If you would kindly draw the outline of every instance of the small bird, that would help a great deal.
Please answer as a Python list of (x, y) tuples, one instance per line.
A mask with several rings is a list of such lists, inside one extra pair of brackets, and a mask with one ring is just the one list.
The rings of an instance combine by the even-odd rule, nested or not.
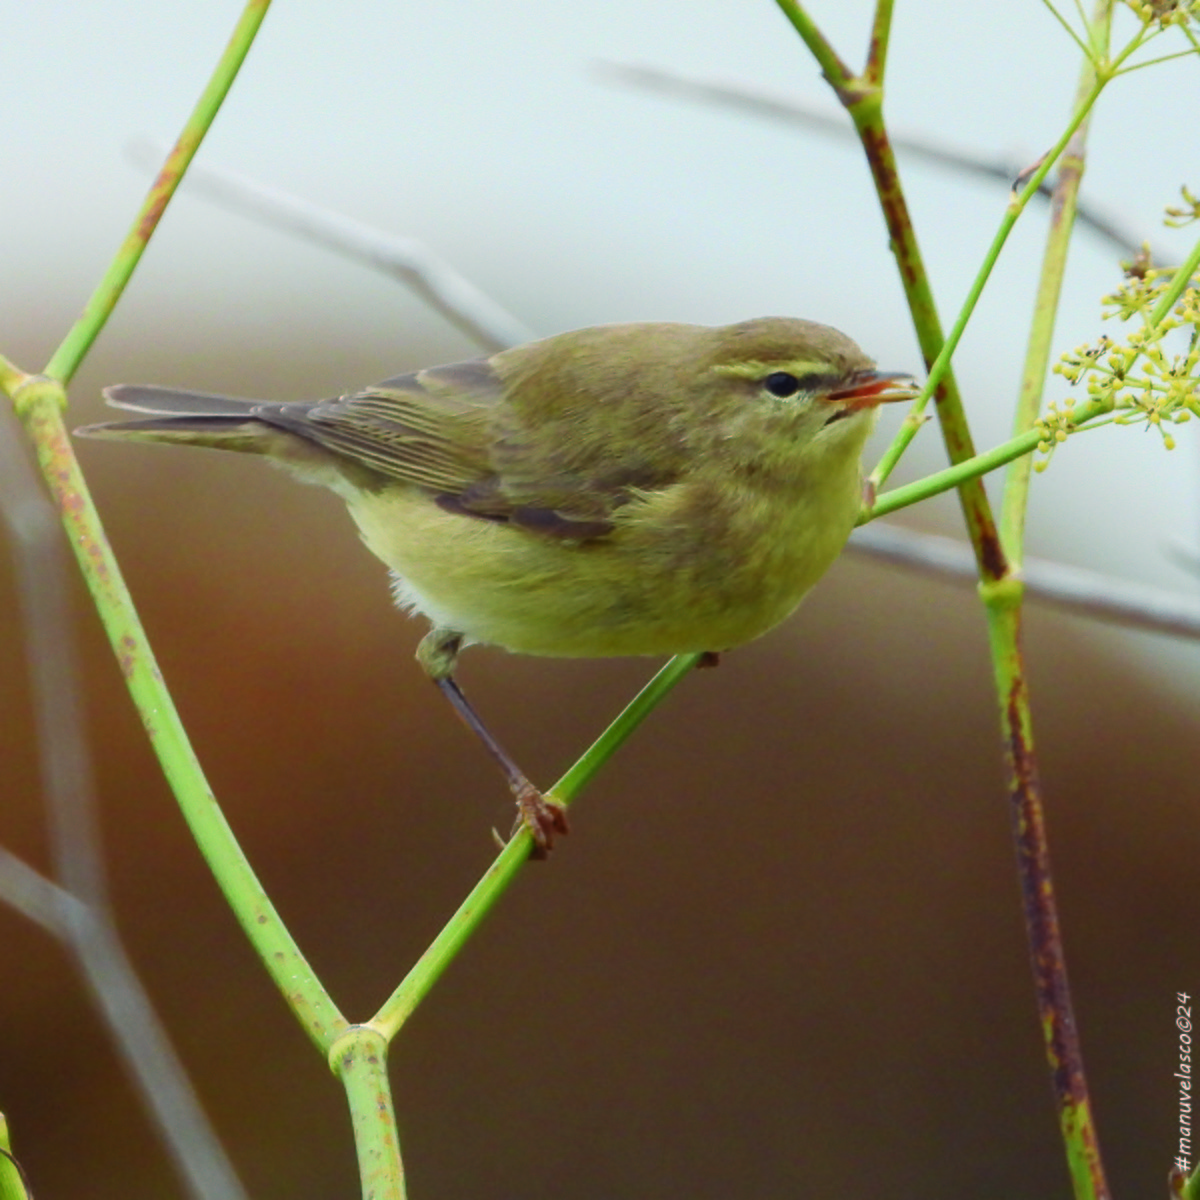
[(828, 325), (770, 316), (722, 327), (667, 323), (608, 325), (569, 332), (465, 362), (423, 369), (330, 400), (286, 403), (263, 402), (127, 383), (104, 389), (109, 404), (142, 417), (78, 429), (85, 436), (179, 443), (262, 455), (306, 481), (327, 485), (344, 499), (365, 543), (391, 570), (397, 604), (431, 621), (416, 658), (503, 769), (539, 857), (566, 828), (565, 811), (532, 785), (483, 724), (452, 677), (461, 648), (481, 642), (523, 654), (584, 657), (720, 652), (757, 638), (787, 617), (838, 555), (854, 527), (862, 496), (860, 458), (882, 403), (911, 399), (916, 390), (910, 376), (878, 372), (853, 340)]

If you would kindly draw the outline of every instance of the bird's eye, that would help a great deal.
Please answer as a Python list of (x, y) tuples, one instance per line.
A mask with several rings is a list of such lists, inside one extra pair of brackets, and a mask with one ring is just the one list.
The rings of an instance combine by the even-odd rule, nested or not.
[(801, 386), (800, 381), (796, 376), (788, 372), (773, 372), (765, 377), (762, 382), (764, 388), (772, 395), (778, 398), (786, 398), (796, 395)]

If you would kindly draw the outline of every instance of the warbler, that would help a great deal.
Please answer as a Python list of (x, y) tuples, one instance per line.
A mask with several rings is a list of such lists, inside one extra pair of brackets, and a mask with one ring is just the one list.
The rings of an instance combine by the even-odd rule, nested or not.
[(104, 390), (110, 405), (142, 414), (138, 419), (81, 428), (85, 436), (171, 442), (258, 454), (342, 496), (367, 546), (391, 569), (396, 603), (432, 623), (417, 652), (418, 661), (501, 764), (540, 855), (566, 827), (565, 812), (530, 783), (481, 722), (452, 677), (459, 650), (484, 642), (524, 654), (580, 657), (719, 652), (757, 638), (787, 617), (837, 556), (854, 526), (861, 501), (860, 457), (881, 405), (916, 394), (909, 376), (879, 372), (853, 340), (831, 327), (802, 319), (768, 317), (722, 327), (667, 323), (606, 325), (564, 333), (474, 360), (420, 370), (333, 399), (286, 403), (260, 402), (152, 386), (120, 384)]

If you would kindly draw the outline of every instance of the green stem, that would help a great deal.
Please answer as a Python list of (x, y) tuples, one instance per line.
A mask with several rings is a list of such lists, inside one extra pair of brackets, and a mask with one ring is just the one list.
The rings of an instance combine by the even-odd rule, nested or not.
[(1057, 21), (1069, 37), (1074, 41), (1083, 55), (1094, 60), (1093, 52), (1089, 46), (1083, 42), (1075, 31), (1050, 0), (1042, 0), (1043, 4)]
[(1190, 48), (1185, 50), (1163, 55), (1157, 58), (1145, 60), (1122, 68), (1116, 73), (1119, 75), (1128, 75), (1141, 70), (1158, 66), (1164, 63), (1195, 55), (1200, 46), (1195, 37), (1186, 26), (1181, 26), (1179, 30), (1195, 44)]
[[(913, 407), (914, 413), (920, 414), (928, 398), (948, 375), (950, 361), (1002, 249), (1017, 220), (1092, 109), (1103, 89), (1119, 71), (1120, 66), (1143, 42), (1144, 28), (1130, 42), (1116, 59), (1095, 68), (1095, 82), (1087, 91), (1057, 142), (1043, 158), (1017, 194), (1013, 196), (948, 337), (929, 366), (928, 379)], [(917, 422), (906, 422), (871, 474), (870, 479), (877, 489), (889, 475), (920, 426)], [(942, 402), (939, 395), (939, 415)]]
[[(876, 498), (872, 508), (861, 511), (857, 524), (862, 524), (960, 486), (964, 480), (979, 477), (1035, 451), (1042, 435), (1036, 430), (1030, 430), (988, 451), (907, 485), (895, 488)], [(1099, 418), (1112, 417), (1112, 409), (1102, 401), (1088, 401), (1074, 410), (1071, 419), (1071, 430), (1080, 430)]]
[(191, 831), (245, 933), (308, 1034), (323, 1050), (347, 1024), (309, 967), (267, 897), (219, 809), (188, 740), (158, 668), (77, 463), (61, 415), (66, 406), (65, 387), (113, 309), (165, 207), (235, 77), (264, 16), (269, 0), (249, 0), (219, 63), (135, 223), (81, 317), (59, 347), (41, 377), (24, 376), (5, 361), (3, 379), (34, 446), (41, 470), (56, 500), (72, 546), (153, 747)]
[(30, 1200), (30, 1195), (18, 1160), (12, 1153), (7, 1124), (4, 1114), (0, 1111), (0, 1200)]
[(57, 503), (70, 542), (151, 743), (195, 839), (241, 926), (299, 1021), (322, 1051), (347, 1024), (317, 979), (270, 902), (217, 805), (168, 692), (77, 463), (61, 414), (66, 400), (59, 382), (33, 377), (14, 396), (15, 407), (33, 442), (41, 470)]
[(0, 354), (0, 391), (11, 397), (19, 386), (27, 381), (30, 377), (26, 373), (18, 368), (5, 357)]
[[(900, 182), (898, 170), (882, 116), (884, 65), (892, 5), (881, 0), (877, 5), (868, 69), (862, 77), (853, 77), (797, 0), (776, 0), (823, 68), (826, 76), (855, 124), (872, 172), (924, 358), (927, 364), (942, 360), (938, 375), (927, 385), (926, 398), (937, 389), (939, 423), (952, 464), (977, 459), (956, 382), (948, 369), (949, 362), (934, 298)], [(987, 496), (977, 471), (966, 471), (955, 477), (968, 531), (984, 578), (1000, 578), (1006, 570)], [(918, 425), (919, 409), (906, 424), (913, 435)], [(876, 485), (886, 478), (890, 465), (871, 477)], [(878, 500), (876, 513), (883, 502), (894, 503), (895, 497)], [(897, 458), (906, 442), (894, 449)]]
[(551, 789), (554, 796), (566, 803), (575, 798), (654, 709), (680, 682), (694, 671), (704, 656), (698, 654), (676, 655), (657, 672), (618, 716)]
[[(1086, 117), (1104, 85), (1099, 80), (1078, 109), (1056, 144), (1045, 156), (1024, 186), (1011, 200), (969, 290), (949, 335), (929, 366), (928, 379), (913, 408), (920, 413), (928, 396), (936, 390), (949, 371), (950, 360), (959, 343), (998, 258), (1013, 228), (1029, 201), (1039, 190), (1043, 181), (1080, 125)], [(870, 478), (878, 486), (888, 477), (915, 434), (916, 426), (905, 426), (881, 458)]]
[(1183, 263), (1177, 268), (1170, 284), (1159, 300), (1147, 320), (1148, 325), (1153, 329), (1162, 323), (1200, 268), (1200, 240), (1198, 240)]
[(800, 3), (796, 0), (776, 0), (778, 6), (796, 30), (820, 66), (825, 78), (837, 90), (842, 82), (850, 78), (849, 70)]
[[(1021, 650), (1021, 587), (998, 536), (982, 481), (975, 474), (955, 479), (980, 573), (1005, 735), (1013, 819), (1039, 1003), (1060, 1106), (1061, 1123), (1077, 1197), (1107, 1196), (1091, 1119), (1058, 931), (1033, 745), (1028, 692)], [(986, 466), (974, 452), (964, 411), (948, 365), (1014, 223), (1085, 120), (1102, 89), (1121, 63), (1100, 65), (1099, 50), (1089, 56), (1088, 87), (1066, 130), (1014, 197), (947, 339), (943, 339), (882, 116), (882, 76), (873, 72), (857, 80), (836, 72), (840, 62), (815, 29), (798, 26), (809, 45), (823, 48), (825, 73), (852, 117), (868, 157), (929, 371), (926, 395), (937, 394), (940, 427), (952, 465)], [(1017, 420), (1018, 436), (1003, 450), (1026, 456), (1040, 440), (1033, 427), (1047, 364), (1057, 285), (1045, 284)], [(1028, 467), (1015, 470), (1006, 526), (1019, 549), (1028, 485)], [(870, 479), (875, 485), (885, 480), (916, 430), (920, 408), (916, 409)], [(1063, 184), (1058, 215), (1064, 227), (1061, 257), (1065, 262), (1065, 234), (1069, 232), (1073, 191)], [(905, 498), (892, 494), (875, 503), (876, 514), (897, 507)], [(943, 472), (941, 480), (921, 480), (920, 492), (950, 482)], [(1058, 242), (1053, 240), (1045, 275), (1053, 275)], [(798, 7), (789, 0), (776, 0), (785, 11)], [(1082, 150), (1082, 133), (1074, 145)]]
[[(529, 857), (531, 837), (524, 828), (508, 842), (495, 861), (369, 1024), (390, 1041), (423, 999), (507, 889)], [(671, 690), (696, 667), (702, 655), (690, 654), (673, 657), (648, 683), (551, 790), (548, 795), (568, 805)]]
[(365, 1026), (351, 1026), (330, 1047), (329, 1059), (331, 1067), (344, 1086), (350, 1111), (360, 1173), (363, 1200), (404, 1200), (406, 1193), (405, 1175), (399, 1145), (396, 1120), (387, 1070), (387, 1041), (375, 1030)]
[(1179, 1191), (1180, 1200), (1200, 1200), (1200, 1165), (1193, 1172), (1193, 1173), (1182, 1182)]
[[(854, 123), (870, 167), (926, 365), (940, 361), (941, 366), (924, 391), (925, 399), (936, 390), (939, 424), (950, 461), (956, 464), (976, 456), (958, 386), (948, 368), (949, 359), (932, 291), (900, 181), (899, 172), (883, 118), (883, 55), (876, 48), (887, 43), (891, 3), (878, 3), (872, 38), (872, 62), (864, 75), (853, 78), (796, 0), (775, 0), (815, 54), (821, 54), (825, 74)], [(999, 543), (986, 491), (976, 475), (967, 475), (959, 483), (959, 498), (968, 532), (983, 578), (1001, 578), (1007, 569)], [(878, 488), (891, 466), (873, 475), (870, 481)], [(916, 421), (905, 424), (911, 435), (916, 430)]]
[(53, 355), (44, 372), (49, 377), (65, 383), (69, 382), (114, 309), (165, 209), (229, 90), (265, 16), (271, 0), (248, 0), (235, 30), (207, 85), (149, 193), (130, 230), (81, 315)]
[[(1109, 1195), (1094, 1124), (1070, 991), (1052, 875), (1043, 797), (1038, 776), (1027, 676), (1022, 651), (1022, 584), (1015, 576), (991, 586), (982, 585), (1006, 755), (1011, 819), (1039, 1017), (1074, 1192), (1077, 1200), (1098, 1200)], [(1039, 411), (1086, 146), (1087, 119), (1079, 120), (1064, 156), (1052, 203), (1052, 214), (1015, 419), (1017, 436), (1031, 432)], [(1006, 553), (1014, 563), (1022, 557), (1031, 468), (1030, 458), (1022, 458), (1008, 467), (1001, 529)], [(1097, 0), (1094, 16), (1088, 27), (1089, 50), (1081, 68), (1076, 113), (1087, 113), (1099, 92), (1097, 66), (1106, 58), (1113, 0)]]
[(997, 692), (1001, 705), (1012, 827), (1040, 1021), (1076, 1200), (1102, 1200), (1109, 1196), (1090, 1107), (1078, 1035), (1071, 1002), (1051, 870), (1043, 800), (1038, 775), (1026, 674), (1021, 645), (1021, 603), (1024, 587), (1017, 578), (980, 587), (986, 608)]
[[(1084, 167), (1088, 122), (1085, 115), (1064, 150), (1051, 202), (1051, 215), (1014, 422), (1014, 437), (1031, 430), (1040, 410), (1052, 350), (1054, 330)], [(1001, 536), (1007, 558), (1018, 565), (1023, 556), (1023, 542), (1033, 458), (1024, 456), (1014, 461), (1006, 472), (1001, 515)], [(1076, 111), (1083, 111), (1098, 82), (1094, 64), (1104, 58), (1108, 50), (1107, 32), (1113, 0), (1100, 0), (1089, 30), (1089, 50), (1084, 58), (1077, 90)]]
[(881, 85), (886, 73), (887, 56), (890, 40), (890, 33), (894, 4), (894, 0), (877, 0), (866, 67), (863, 76), (873, 85)]
[(857, 524), (863, 524), (961, 486), (967, 480), (980, 477), (1025, 455), (1031, 454), (1038, 444), (1039, 436), (1032, 432), (1022, 436), (909, 484), (894, 488), (876, 497), (871, 507), (860, 512)]

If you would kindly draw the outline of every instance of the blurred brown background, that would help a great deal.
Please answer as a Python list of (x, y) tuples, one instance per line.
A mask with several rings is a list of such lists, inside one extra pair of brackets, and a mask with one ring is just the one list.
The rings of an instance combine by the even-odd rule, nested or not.
[[(392, 1076), (413, 1200), (472, 1197), (700, 1197), (869, 1194), (955, 1198), (1069, 1194), (1035, 1011), (1014, 869), (982, 612), (971, 593), (846, 556), (785, 627), (685, 682), (582, 798), (571, 835), (548, 863), (530, 867), (395, 1043)], [(585, 64), (606, 54), (825, 94), (773, 7), (718, 1), (573, 9), (533, 0), (489, 14), (356, 2), (349, 21), (300, 0), (274, 12), (213, 136), (217, 159), (349, 213), (426, 239), (541, 332), (616, 319), (728, 320), (788, 311), (841, 324), (892, 369), (919, 366), (855, 149), (597, 87)], [(382, 567), (360, 547), (337, 499), (234, 456), (88, 443), (79, 452), (164, 671), (226, 813), (298, 942), (349, 1017), (370, 1016), (492, 859), (491, 829), (512, 819), (504, 785), (411, 660), (422, 625), (394, 612)], [(1200, 832), (1195, 649), (1149, 635), (1119, 634), (1029, 607), (1026, 650), (1068, 958), (1101, 1138), (1117, 1195), (1159, 1195), (1176, 1147), (1174, 993), (1200, 991), (1192, 881)], [(246, 948), (176, 812), (82, 591), (78, 619), (107, 853), (122, 935), (253, 1197), (350, 1197), (359, 1187), (342, 1094)], [(232, 24), (238, 5), (70, 7), (51, 0), (18, 24), (0, 105), (7, 132), (32, 129), (6, 219), (0, 351), (36, 370), (69, 324), (130, 218), (146, 179), (118, 158), (128, 135), (172, 136)], [(75, 424), (101, 419), (100, 386), (136, 379), (285, 399), (320, 396), (474, 350), (394, 285), (181, 196), (121, 308), (72, 388)], [(183, 1195), (69, 960), (41, 931), (0, 909), (0, 1102), (39, 1199)], [(897, 17), (891, 102), (900, 122), (1031, 160), (1057, 133), (1075, 72), (1072, 47), (1011, 19), (1010, 5), (921, 5), (943, 51), (936, 57), (909, 16)], [(1187, 589), (1163, 547), (1194, 532), (1195, 450), (1185, 429), (1173, 457), (1139, 436), (1109, 432), (1071, 443), (1035, 488), (1034, 550)], [(463, 685), (535, 781), (554, 780), (646, 679), (656, 663), (535, 661), (477, 649), (464, 658)], [(1030, 217), (962, 349), (960, 375), (981, 443), (1005, 436), (1044, 218)], [(13, 581), (0, 557), (0, 722), (4, 731), (3, 845), (48, 870)], [(914, 166), (909, 181), (948, 314), (991, 235), (1004, 195)], [(1150, 235), (1179, 173), (1141, 131), (1139, 172), (1129, 172), (1111, 124), (1088, 179)], [(1115, 280), (1114, 253), (1080, 239), (1059, 341), (1093, 336), (1099, 294)], [(828, 14), (846, 53), (863, 44), (870, 4)], [(43, 53), (50, 21), (62, 88), (29, 105)], [(942, 463), (936, 436), (922, 435), (911, 474)], [(906, 518), (954, 531), (953, 501)], [(1112, 115), (1142, 111), (1139, 71)]]
[[(393, 1075), (414, 1196), (598, 1196), (831, 1194), (849, 1188), (905, 1195), (1063, 1194), (1066, 1188), (1024, 950), (980, 615), (970, 594), (845, 559), (787, 627), (685, 683), (579, 804), (573, 833), (547, 864), (532, 866), (396, 1043)], [(87, 446), (85, 456), (168, 679), (231, 821), (302, 947), (349, 1016), (369, 1016), (492, 857), (488, 829), (511, 819), (503, 786), (410, 660), (418, 629), (391, 610), (380, 567), (356, 546), (337, 501), (249, 464), (180, 452)], [(1197, 987), (1189, 868), (1197, 836), (1195, 719), (1181, 705), (1066, 620), (1032, 611), (1028, 647), (1069, 958), (1101, 1131), (1118, 1193), (1160, 1181), (1173, 1147), (1174, 992)], [(253, 1196), (354, 1195), (350, 1136), (338, 1089), (251, 957), (175, 813), (94, 623), (81, 621), (107, 844), (123, 933)], [(9, 912), (0, 914), (5, 979), (0, 1091), (39, 1196), (173, 1196), (179, 1191), (69, 964), (49, 940)], [(542, 663), (477, 649), (465, 662), (465, 682), (536, 779), (552, 780), (649, 673), (649, 663)], [(46, 865), (30, 735), (20, 687), (5, 687), (7, 844)], [(6, 680), (22, 671), (15, 637), (4, 646)]]

